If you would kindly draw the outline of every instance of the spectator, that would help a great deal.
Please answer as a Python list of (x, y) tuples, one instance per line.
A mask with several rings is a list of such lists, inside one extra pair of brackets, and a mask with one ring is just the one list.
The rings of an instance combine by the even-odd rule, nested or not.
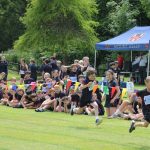
[(122, 70), (124, 61), (123, 55), (122, 57), (121, 53), (118, 53), (117, 59), (118, 63), (118, 68), (119, 66), (120, 70)]
[(30, 77), (32, 78), (35, 83), (37, 79), (37, 67), (34, 60), (32, 58), (30, 61), (29, 68), (30, 72), (31, 70), (31, 76)]
[(140, 79), (141, 80), (140, 83), (143, 84), (144, 84), (144, 81), (146, 77), (146, 73), (147, 59), (147, 55), (143, 56), (142, 55), (139, 63), (139, 67)]
[(28, 66), (23, 58), (21, 59), (20, 60), (20, 67), (19, 65), (20, 70), (19, 68), (20, 71), (19, 71), (21, 79), (20, 80), (21, 85), (23, 83), (26, 71), (28, 71)]

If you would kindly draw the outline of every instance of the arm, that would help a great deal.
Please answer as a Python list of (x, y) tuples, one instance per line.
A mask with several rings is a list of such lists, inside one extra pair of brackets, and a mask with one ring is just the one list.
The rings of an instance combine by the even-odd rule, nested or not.
[(86, 88), (91, 86), (92, 82), (87, 83), (89, 84), (84, 85), (82, 84), (80, 88), (82, 90)]

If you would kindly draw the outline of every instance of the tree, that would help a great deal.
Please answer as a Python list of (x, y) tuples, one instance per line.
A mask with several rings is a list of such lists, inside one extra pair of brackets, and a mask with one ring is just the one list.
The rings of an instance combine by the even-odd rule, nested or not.
[(150, 18), (150, 1), (148, 0), (140, 0), (142, 5), (143, 5), (143, 7), (145, 10), (149, 18)]
[(31, 0), (31, 3), (29, 3), (25, 16), (22, 19), (22, 21), (26, 27), (25, 33), (15, 42), (14, 47), (15, 49), (24, 50), (31, 50), (40, 49), (44, 50), (44, 49), (53, 51), (57, 50), (61, 50), (63, 53), (67, 54), (70, 48), (79, 49), (84, 48), (94, 48), (95, 44), (97, 40), (96, 35), (94, 28), (98, 23), (93, 20), (93, 16), (97, 13), (96, 2), (93, 0), (81, 0), (83, 1), (75, 0)]
[(108, 28), (109, 26), (110, 31), (116, 35), (125, 31), (135, 26), (136, 24), (136, 17), (139, 13), (140, 12), (136, 9), (133, 9), (133, 7), (129, 1), (130, 0), (121, 0), (120, 3), (114, 2), (116, 1), (111, 1), (107, 3), (107, 6), (109, 10), (111, 10), (109, 14), (108, 19), (110, 20), (109, 23)]
[(0, 33), (0, 51), (2, 51), (6, 50), (10, 48), (12, 48), (13, 43), (18, 37), (19, 36), (23, 33), (24, 27), (20, 20), (18, 19), (24, 14), (25, 8), (27, 3), (26, 0), (19, 0), (15, 1), (11, 0), (0, 0)]

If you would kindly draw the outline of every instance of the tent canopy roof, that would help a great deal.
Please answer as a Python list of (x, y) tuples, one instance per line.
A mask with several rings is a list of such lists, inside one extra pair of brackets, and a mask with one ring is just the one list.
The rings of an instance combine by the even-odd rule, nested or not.
[(150, 49), (150, 26), (138, 27), (137, 26), (120, 35), (111, 39), (98, 43), (96, 43), (96, 50), (133, 50), (138, 51), (138, 50), (142, 51), (146, 51)]

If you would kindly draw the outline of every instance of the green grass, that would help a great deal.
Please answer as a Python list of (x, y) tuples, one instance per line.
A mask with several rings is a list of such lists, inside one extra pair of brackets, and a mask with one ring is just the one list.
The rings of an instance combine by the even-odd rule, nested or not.
[(12, 77), (16, 77), (17, 81), (18, 80), (20, 79), (20, 75), (15, 71), (13, 71), (9, 70), (8, 73), (8, 79), (9, 81)]
[[(128, 130), (130, 123), (129, 121), (115, 119), (113, 120), (109, 120), (103, 117), (103, 123), (97, 128), (94, 123), (95, 119), (94, 117), (81, 115), (70, 116), (69, 114), (61, 113), (47, 112), (41, 113), (37, 113), (33, 110), (15, 109), (3, 106), (0, 106), (0, 150), (45, 150), (43, 149), (50, 150), (103, 150), (150, 150), (150, 145), (149, 141), (150, 137), (150, 129), (145, 129), (140, 128), (131, 134), (128, 133)], [(17, 73), (10, 71), (8, 77), (9, 79), (14, 76), (19, 80), (19, 76)], [(144, 88), (144, 86), (135, 85), (136, 89), (140, 89)]]
[(3, 106), (0, 106), (0, 150), (61, 150), (120, 150), (150, 150), (150, 129), (139, 128), (134, 132), (132, 134), (128, 133), (128, 129), (130, 122), (128, 121), (116, 119), (110, 120), (103, 117), (103, 123), (97, 128), (94, 123), (95, 118), (91, 116), (78, 115), (70, 116), (69, 114), (61, 113), (47, 112), (41, 113), (37, 113), (33, 110), (15, 109)]

